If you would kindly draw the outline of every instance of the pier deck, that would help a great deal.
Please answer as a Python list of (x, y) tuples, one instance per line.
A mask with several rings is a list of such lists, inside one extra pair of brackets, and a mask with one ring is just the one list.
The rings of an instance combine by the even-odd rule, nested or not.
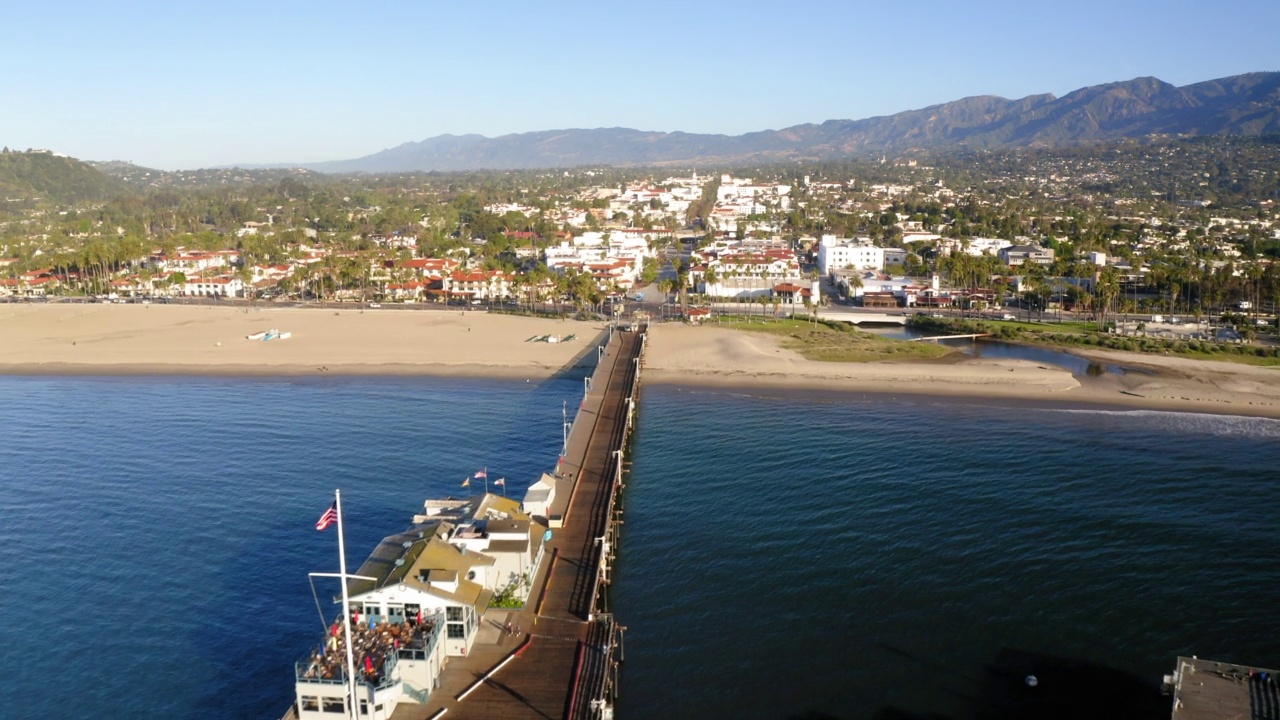
[(1176, 682), (1172, 720), (1225, 720), (1231, 718), (1244, 718), (1260, 720), (1273, 720), (1280, 717), (1280, 680), (1274, 670), (1194, 658), (1179, 657), (1177, 663)]
[[(554, 530), (547, 548), (549, 554), (533, 581), (534, 592), (524, 610), (489, 610), (480, 637), (467, 656), (450, 658), (427, 705), (399, 704), (392, 720), (422, 720), (447, 714), (447, 718), (597, 718), (590, 701), (607, 682), (612, 669), (610, 646), (615, 629), (611, 616), (593, 614), (603, 538), (608, 536), (621, 464), (615, 454), (625, 441), (631, 402), (643, 343), (642, 332), (615, 332), (574, 421), (560, 469), (563, 481), (550, 514), (563, 513), (563, 526)], [(505, 629), (508, 623), (521, 632), (508, 635)]]

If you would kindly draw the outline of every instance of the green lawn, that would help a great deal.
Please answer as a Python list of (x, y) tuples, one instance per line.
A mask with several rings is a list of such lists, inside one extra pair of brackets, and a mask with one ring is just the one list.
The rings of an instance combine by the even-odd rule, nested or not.
[(950, 354), (952, 350), (936, 343), (916, 342), (888, 339), (856, 331), (849, 325), (842, 323), (830, 325), (802, 320), (782, 319), (764, 321), (732, 320), (721, 322), (720, 326), (751, 332), (764, 333), (779, 337), (782, 347), (797, 351), (806, 359), (829, 362), (870, 362), (888, 360), (907, 360), (936, 359)]
[(1262, 366), (1280, 366), (1280, 354), (1275, 347), (1256, 345), (1239, 345), (1197, 340), (1172, 340), (1150, 337), (1121, 336), (1098, 332), (1093, 322), (1041, 323), (927, 317), (912, 319), (912, 326), (931, 335), (990, 332), (995, 340), (1038, 345), (1060, 349), (1077, 349), (1087, 352), (1090, 348), (1183, 357), (1200, 360), (1212, 360)]

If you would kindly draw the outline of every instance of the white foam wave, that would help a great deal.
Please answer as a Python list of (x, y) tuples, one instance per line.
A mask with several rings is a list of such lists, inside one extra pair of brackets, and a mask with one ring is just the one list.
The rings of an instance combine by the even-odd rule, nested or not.
[(1280, 420), (1270, 418), (1154, 410), (1073, 409), (1043, 409), (1044, 412), (1065, 414), (1090, 415), (1139, 422), (1146, 429), (1182, 433), (1258, 438), (1280, 438)]

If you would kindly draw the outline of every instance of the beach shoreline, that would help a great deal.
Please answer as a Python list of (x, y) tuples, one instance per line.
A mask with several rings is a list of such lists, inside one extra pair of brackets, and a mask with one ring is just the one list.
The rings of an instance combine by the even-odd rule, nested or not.
[[(593, 363), (592, 346), (606, 329), (605, 323), (435, 309), (284, 308), (271, 306), (69, 305), (51, 303), (0, 314), (0, 375), (19, 376), (416, 377), (458, 377), (539, 381), (577, 371)], [(1102, 408), (1118, 410), (1153, 410), (1280, 418), (1280, 369), (1132, 353), (1071, 349), (1071, 353), (1095, 362), (1127, 368), (1130, 372), (1078, 378), (1067, 370), (1027, 360), (951, 357), (936, 361), (841, 363), (812, 361), (782, 347), (774, 336), (724, 328), (663, 323), (652, 325), (644, 372), (644, 384), (820, 397), (936, 397), (1020, 407)], [(291, 333), (289, 339), (266, 341), (245, 338), (272, 328)]]
[(658, 375), (654, 377), (646, 376), (645, 386), (669, 388), (679, 391), (723, 393), (784, 400), (797, 400), (817, 402), (931, 402), (1031, 410), (1136, 412), (1165, 412), (1273, 419), (1280, 420), (1280, 410), (1265, 406), (1234, 405), (1227, 403), (1214, 404), (1136, 397), (1126, 400), (1125, 396), (1102, 394), (1029, 395), (1012, 392), (1001, 394), (985, 394), (958, 391), (937, 385), (928, 386), (869, 389), (852, 385), (826, 387), (806, 381), (782, 382), (756, 379), (744, 380), (730, 376), (693, 378)]
[(1072, 354), (1094, 362), (1128, 368), (1124, 374), (1105, 373), (1096, 377), (1074, 377), (1070, 371), (1027, 360), (952, 357), (937, 361), (833, 363), (808, 360), (783, 347), (771, 336), (727, 329), (655, 325), (645, 369), (645, 383), (733, 391), (758, 391), (800, 393), (815, 397), (873, 396), (879, 398), (902, 396), (956, 399), (1014, 407), (1055, 407), (1069, 409), (1146, 410), (1280, 418), (1280, 369), (1113, 351), (1083, 352), (1073, 349)]

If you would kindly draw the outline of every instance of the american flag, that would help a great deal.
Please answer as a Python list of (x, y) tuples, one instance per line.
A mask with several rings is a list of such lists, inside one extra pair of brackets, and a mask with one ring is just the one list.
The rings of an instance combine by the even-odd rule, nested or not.
[(487, 472), (486, 468), (476, 472), (474, 476), (475, 479), (487, 479)]
[(496, 486), (505, 486), (505, 478), (500, 478), (496, 480), (494, 482), (495, 487)]
[(337, 521), (337, 517), (336, 503), (333, 503), (319, 519), (316, 524), (316, 531), (323, 531), (332, 524)]

